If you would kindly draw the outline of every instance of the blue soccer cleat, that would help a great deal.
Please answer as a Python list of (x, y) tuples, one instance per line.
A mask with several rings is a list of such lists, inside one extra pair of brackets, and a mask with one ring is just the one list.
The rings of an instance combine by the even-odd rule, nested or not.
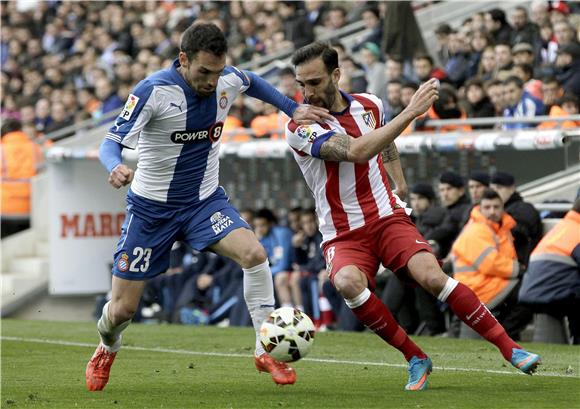
[(513, 348), (511, 362), (513, 366), (519, 369), (526, 374), (531, 375), (535, 372), (538, 366), (541, 362), (541, 358), (538, 354), (531, 353), (522, 349)]
[(405, 386), (405, 390), (415, 391), (422, 390), (426, 390), (428, 387), (428, 375), (432, 372), (433, 368), (431, 359), (429, 358), (420, 359), (415, 356), (409, 361), (408, 373), (409, 371), (409, 377), (407, 385)]

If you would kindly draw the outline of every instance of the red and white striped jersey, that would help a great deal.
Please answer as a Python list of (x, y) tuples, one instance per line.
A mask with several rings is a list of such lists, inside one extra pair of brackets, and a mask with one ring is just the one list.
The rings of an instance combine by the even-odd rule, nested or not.
[(387, 174), (380, 153), (363, 164), (327, 161), (320, 159), (319, 154), (321, 145), (335, 133), (347, 134), (356, 138), (383, 125), (383, 105), (379, 98), (371, 94), (346, 94), (341, 92), (344, 98), (349, 102), (349, 106), (341, 113), (331, 113), (335, 119), (322, 124), (298, 125), (291, 120), (286, 125), (286, 140), (293, 149), (294, 156), (315, 199), (320, 231), (323, 236), (323, 243), (340, 235), (391, 214), (396, 205), (405, 208), (405, 204), (391, 190)]

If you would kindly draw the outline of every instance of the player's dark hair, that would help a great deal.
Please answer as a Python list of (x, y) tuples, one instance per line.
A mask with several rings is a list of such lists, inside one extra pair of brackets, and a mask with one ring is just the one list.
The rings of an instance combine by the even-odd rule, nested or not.
[(524, 84), (524, 83), (519, 77), (515, 76), (510, 76), (504, 81), (504, 85), (515, 84), (518, 88), (522, 89)]
[(483, 193), (481, 198), (482, 200), (485, 199), (490, 200), (499, 199), (501, 202), (501, 198), (498, 193), (494, 190), (490, 188), (486, 188)]
[(338, 66), (338, 53), (327, 43), (318, 41), (303, 47), (297, 50), (292, 57), (292, 62), (294, 66), (297, 66), (320, 57), (324, 63), (328, 73), (333, 72)]
[(227, 42), (223, 32), (214, 24), (210, 23), (200, 23), (191, 25), (182, 35), (180, 50), (187, 55), (188, 60), (192, 60), (200, 50), (219, 56), (224, 55), (228, 49)]

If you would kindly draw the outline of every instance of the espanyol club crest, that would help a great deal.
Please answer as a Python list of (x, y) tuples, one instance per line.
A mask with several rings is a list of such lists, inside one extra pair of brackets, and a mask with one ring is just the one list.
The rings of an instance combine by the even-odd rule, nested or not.
[(128, 256), (126, 253), (123, 253), (120, 257), (117, 264), (117, 267), (120, 272), (124, 272), (128, 270), (129, 265)]
[(226, 92), (222, 92), (219, 101), (219, 105), (221, 109), (225, 109), (226, 108), (228, 104), (228, 100)]
[(372, 111), (366, 111), (366, 112), (362, 114), (363, 121), (364, 121), (367, 126), (374, 129), (376, 126), (376, 120)]

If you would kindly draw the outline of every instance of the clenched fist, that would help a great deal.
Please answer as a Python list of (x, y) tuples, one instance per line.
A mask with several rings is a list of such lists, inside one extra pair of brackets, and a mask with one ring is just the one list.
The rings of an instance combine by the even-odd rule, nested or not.
[(130, 168), (123, 164), (119, 164), (111, 172), (109, 176), (108, 181), (111, 185), (117, 189), (128, 184), (132, 182), (134, 175), (134, 170)]

